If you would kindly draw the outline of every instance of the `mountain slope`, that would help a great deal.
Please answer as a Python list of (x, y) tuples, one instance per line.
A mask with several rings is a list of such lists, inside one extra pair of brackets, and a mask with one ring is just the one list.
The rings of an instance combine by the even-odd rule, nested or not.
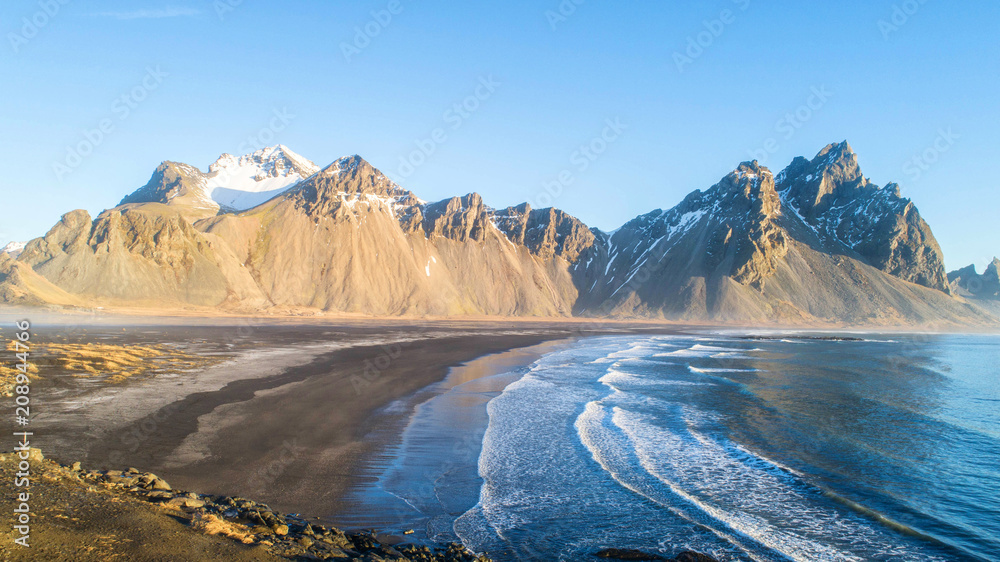
[(102, 302), (125, 303), (152, 306), (181, 306), (185, 305), (216, 306), (227, 304), (263, 305), (265, 301), (253, 280), (224, 243), (197, 231), (180, 213), (165, 205), (151, 203), (142, 205), (126, 205), (105, 212), (93, 220), (85, 210), (69, 212), (43, 237), (29, 242), (18, 259), (66, 292)]

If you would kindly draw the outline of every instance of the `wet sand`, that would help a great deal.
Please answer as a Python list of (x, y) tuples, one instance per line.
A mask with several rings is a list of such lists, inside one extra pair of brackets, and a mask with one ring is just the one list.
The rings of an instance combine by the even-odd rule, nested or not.
[(482, 482), (478, 473), (478, 460), (485, 431), (489, 421), (486, 404), (510, 384), (523, 377), (532, 364), (544, 355), (566, 348), (573, 339), (548, 341), (528, 347), (522, 347), (480, 357), (452, 368), (445, 379), (391, 405), (390, 410), (403, 413), (399, 423), (380, 424), (384, 429), (365, 438), (375, 445), (380, 453), (363, 458), (348, 496), (327, 519), (334, 526), (351, 529), (373, 528), (388, 532), (415, 531), (407, 540), (425, 540), (429, 542), (454, 541), (460, 539), (453, 532), (452, 524), (456, 518), (477, 503)]

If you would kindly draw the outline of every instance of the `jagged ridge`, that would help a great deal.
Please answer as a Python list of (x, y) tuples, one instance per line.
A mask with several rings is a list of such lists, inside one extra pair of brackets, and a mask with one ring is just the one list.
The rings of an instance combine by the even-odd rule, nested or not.
[[(357, 155), (343, 158), (320, 170), (282, 146), (239, 158), (224, 155), (207, 173), (182, 164), (164, 162), (147, 185), (92, 221), (82, 210), (69, 214), (43, 238), (30, 242), (19, 259), (67, 293), (113, 303), (139, 300), (256, 310), (307, 308), (370, 314), (604, 315), (744, 321), (908, 323), (986, 321), (980, 311), (951, 296), (939, 246), (913, 203), (901, 197), (895, 183), (880, 189), (861, 174), (856, 155), (846, 142), (828, 145), (814, 159), (797, 158), (776, 177), (756, 162), (744, 162), (707, 191), (694, 191), (675, 207), (639, 216), (612, 233), (600, 232), (559, 209), (532, 209), (527, 203), (499, 210), (488, 207), (477, 193), (428, 203), (399, 186)], [(257, 178), (293, 178), (281, 192), (242, 212), (207, 203), (206, 187), (224, 168), (259, 169)]]

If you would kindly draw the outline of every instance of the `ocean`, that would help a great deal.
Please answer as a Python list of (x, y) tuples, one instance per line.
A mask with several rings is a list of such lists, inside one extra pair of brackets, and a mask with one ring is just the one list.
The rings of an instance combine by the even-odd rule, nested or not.
[(382, 474), (359, 494), (359, 506), (380, 525), (415, 528), (416, 539), (458, 540), (499, 560), (584, 560), (603, 547), (633, 548), (669, 556), (686, 549), (710, 554), (721, 560), (1000, 560), (1000, 337), (985, 335), (940, 335), (774, 332), (587, 337), (547, 354), (529, 366), (469, 381), (454, 381), (416, 408), (399, 446), (390, 452)]

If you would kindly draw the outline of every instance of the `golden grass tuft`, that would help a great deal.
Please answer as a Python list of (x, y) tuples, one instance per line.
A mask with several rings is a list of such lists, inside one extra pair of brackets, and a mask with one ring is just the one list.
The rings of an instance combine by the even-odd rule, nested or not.
[(247, 527), (236, 523), (229, 522), (215, 515), (211, 514), (196, 513), (191, 521), (191, 526), (196, 530), (205, 534), (212, 535), (219, 535), (240, 541), (248, 545), (254, 541), (253, 535), (249, 531)]
[[(67, 375), (77, 377), (95, 378), (105, 383), (116, 384), (134, 377), (157, 372), (193, 370), (218, 362), (218, 358), (207, 358), (183, 352), (164, 345), (124, 345), (93, 343), (63, 343), (33, 342), (30, 347), (27, 374), (32, 382), (53, 376)], [(12, 391), (18, 370), (14, 341), (8, 341), (5, 355), (0, 361), (0, 394), (9, 396)]]

